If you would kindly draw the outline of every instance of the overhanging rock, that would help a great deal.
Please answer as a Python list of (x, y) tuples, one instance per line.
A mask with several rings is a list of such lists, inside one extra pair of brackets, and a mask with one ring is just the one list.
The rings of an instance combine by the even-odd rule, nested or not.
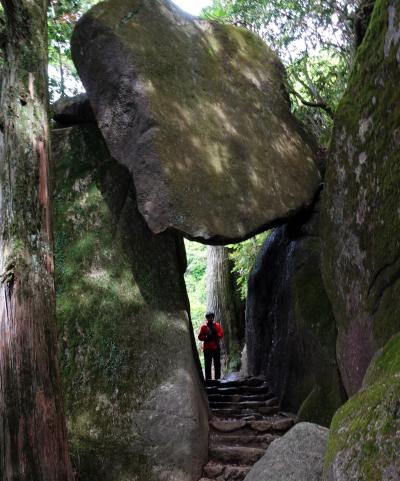
[(133, 177), (137, 193), (139, 210), (154, 233), (160, 233), (171, 227), (190, 237), (206, 243), (224, 243), (243, 239), (290, 216), (312, 200), (320, 180), (313, 159), (313, 150), (302, 129), (291, 114), (287, 93), (284, 86), (285, 76), (282, 64), (261, 39), (249, 32), (232, 26), (203, 21), (185, 14), (167, 0), (114, 0), (96, 5), (78, 23), (72, 41), (73, 58), (89, 96), (98, 124), (114, 158), (129, 169)]

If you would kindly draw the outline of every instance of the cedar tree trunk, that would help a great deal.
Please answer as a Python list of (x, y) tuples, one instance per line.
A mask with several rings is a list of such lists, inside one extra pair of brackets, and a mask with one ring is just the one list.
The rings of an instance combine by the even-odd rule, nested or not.
[(238, 295), (235, 289), (235, 282), (234, 277), (231, 271), (231, 265), (228, 254), (229, 252), (227, 248), (223, 246), (208, 246), (207, 251), (207, 310), (215, 312), (216, 321), (221, 323), (225, 334), (224, 340), (221, 346), (222, 350), (222, 366), (225, 373), (230, 367), (231, 362), (239, 359), (240, 353), (240, 331), (244, 330), (240, 328), (240, 324), (244, 322), (243, 307), (238, 305)]
[(4, 45), (5, 63), (2, 74), (0, 133), (0, 405), (0, 481), (71, 481), (73, 477), (68, 453), (56, 347), (54, 299), (51, 194), (49, 165), (47, 75), (47, 0), (2, 0), (6, 19)]

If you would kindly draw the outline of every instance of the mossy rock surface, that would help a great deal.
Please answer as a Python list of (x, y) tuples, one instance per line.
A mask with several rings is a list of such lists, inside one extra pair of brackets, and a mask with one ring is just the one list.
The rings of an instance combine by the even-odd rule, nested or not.
[(343, 480), (372, 481), (395, 481), (399, 479), (400, 473), (400, 436), (400, 334), (396, 334), (374, 360), (368, 370), (364, 382), (364, 387), (354, 396), (336, 413), (332, 422), (325, 462), (324, 481)]
[(301, 421), (307, 421), (329, 426), (334, 412), (346, 401), (336, 360), (336, 326), (331, 306), (323, 285), (320, 268), (320, 241), (318, 236), (319, 202), (310, 213), (295, 223), (275, 229), (262, 248), (250, 277), (249, 283), (246, 318), (246, 341), (249, 373), (253, 375), (266, 375), (275, 392), (279, 395), (283, 408), (293, 412), (297, 412)]
[(246, 238), (270, 225), (290, 216), (312, 200), (321, 178), (313, 162), (314, 146), (290, 112), (283, 65), (259, 37), (244, 29), (200, 20), (185, 14), (168, 0), (113, 0), (96, 5), (78, 22), (72, 41), (73, 58), (86, 89), (99, 125), (114, 158), (129, 169), (133, 176), (138, 198), (138, 207), (152, 231), (158, 233), (172, 227), (190, 238), (209, 243), (225, 243)]
[(153, 235), (138, 212), (131, 175), (112, 159), (97, 127), (93, 126), (78, 126), (52, 131), (53, 153), (56, 165), (55, 227), (57, 303), (61, 361), (68, 425), (74, 462), (82, 480), (124, 481), (128, 480), (153, 481), (164, 480), (197, 481), (207, 456), (207, 413), (192, 349), (193, 338), (187, 311), (188, 307), (183, 278), (184, 264), (180, 261), (182, 241), (171, 234)]
[(400, 82), (400, 38), (398, 34), (400, 27), (400, 3), (393, 0), (377, 0), (366, 35), (359, 49), (347, 91), (342, 100), (337, 112), (334, 132), (326, 174), (322, 213), (321, 232), (323, 251), (322, 262), (324, 281), (333, 306), (338, 329), (338, 358), (342, 376), (348, 395), (355, 393), (360, 387), (367, 368), (374, 354), (399, 328), (400, 290), (400, 188), (400, 89), (396, 87)]

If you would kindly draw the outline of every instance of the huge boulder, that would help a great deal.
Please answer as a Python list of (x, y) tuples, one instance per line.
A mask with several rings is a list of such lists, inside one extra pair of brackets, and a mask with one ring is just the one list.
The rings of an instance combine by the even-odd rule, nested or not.
[(328, 437), (328, 429), (322, 427), (311, 423), (299, 423), (286, 434), (282, 437), (272, 442), (266, 453), (254, 466), (245, 478), (245, 481), (321, 481), (322, 477), (324, 458)]
[(194, 344), (183, 278), (185, 256), (181, 239), (170, 233), (153, 235), (137, 210), (135, 192), (129, 172), (112, 159), (96, 125), (85, 125), (54, 130), (52, 134), (53, 152), (56, 165), (55, 228), (57, 299), (57, 316), (60, 332), (60, 350), (67, 419), (74, 464), (80, 479), (88, 481), (101, 479), (105, 481), (197, 481), (207, 457), (208, 416), (199, 373), (192, 348)]
[(400, 481), (400, 415), (400, 334), (396, 334), (383, 349), (378, 352), (367, 372), (362, 389), (345, 404), (334, 417), (331, 428), (325, 462), (324, 481), (348, 481), (352, 480), (363, 481)]
[(140, 211), (152, 231), (157, 234), (172, 227), (190, 238), (209, 243), (226, 243), (243, 239), (290, 216), (312, 200), (320, 180), (313, 159), (313, 145), (290, 112), (283, 65), (261, 39), (247, 30), (197, 19), (183, 13), (170, 0), (112, 0), (95, 5), (77, 24), (72, 41), (72, 55), (88, 95), (101, 131), (114, 158), (129, 169), (133, 177)]
[(347, 91), (344, 96), (337, 111), (329, 162), (327, 168), (321, 218), (322, 260), (324, 282), (333, 307), (338, 329), (338, 360), (344, 384), (349, 396), (359, 389), (366, 370), (374, 354), (399, 328), (400, 290), (400, 161), (400, 89), (394, 87), (400, 83), (400, 6), (397, 0), (380, 0), (375, 2), (375, 7), (367, 33), (359, 50)]
[(323, 285), (320, 268), (319, 209), (319, 201), (313, 208), (287, 225), (275, 229), (266, 241), (259, 254), (249, 279), (246, 319), (247, 370), (250, 375), (265, 375), (278, 396), (284, 409), (298, 413), (301, 420), (309, 421), (328, 426), (335, 411), (344, 403), (345, 398), (336, 360), (336, 328), (332, 308)]

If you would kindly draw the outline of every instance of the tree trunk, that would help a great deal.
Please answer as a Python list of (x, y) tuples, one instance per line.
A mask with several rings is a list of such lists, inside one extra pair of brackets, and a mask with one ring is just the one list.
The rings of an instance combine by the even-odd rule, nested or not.
[(47, 110), (47, 0), (2, 0), (6, 18), (5, 63), (2, 75), (0, 134), (0, 380), (0, 481), (71, 481), (73, 477), (68, 454), (56, 345), (54, 302), (52, 221)]
[(216, 320), (221, 323), (225, 333), (225, 336), (221, 346), (222, 350), (222, 366), (225, 373), (231, 369), (238, 368), (234, 365), (240, 360), (241, 340), (244, 330), (240, 328), (244, 320), (243, 314), (244, 310), (243, 306), (238, 305), (238, 298), (235, 287), (234, 277), (231, 271), (231, 264), (228, 255), (228, 249), (223, 246), (208, 246), (207, 253), (207, 310), (213, 311), (216, 316)]

